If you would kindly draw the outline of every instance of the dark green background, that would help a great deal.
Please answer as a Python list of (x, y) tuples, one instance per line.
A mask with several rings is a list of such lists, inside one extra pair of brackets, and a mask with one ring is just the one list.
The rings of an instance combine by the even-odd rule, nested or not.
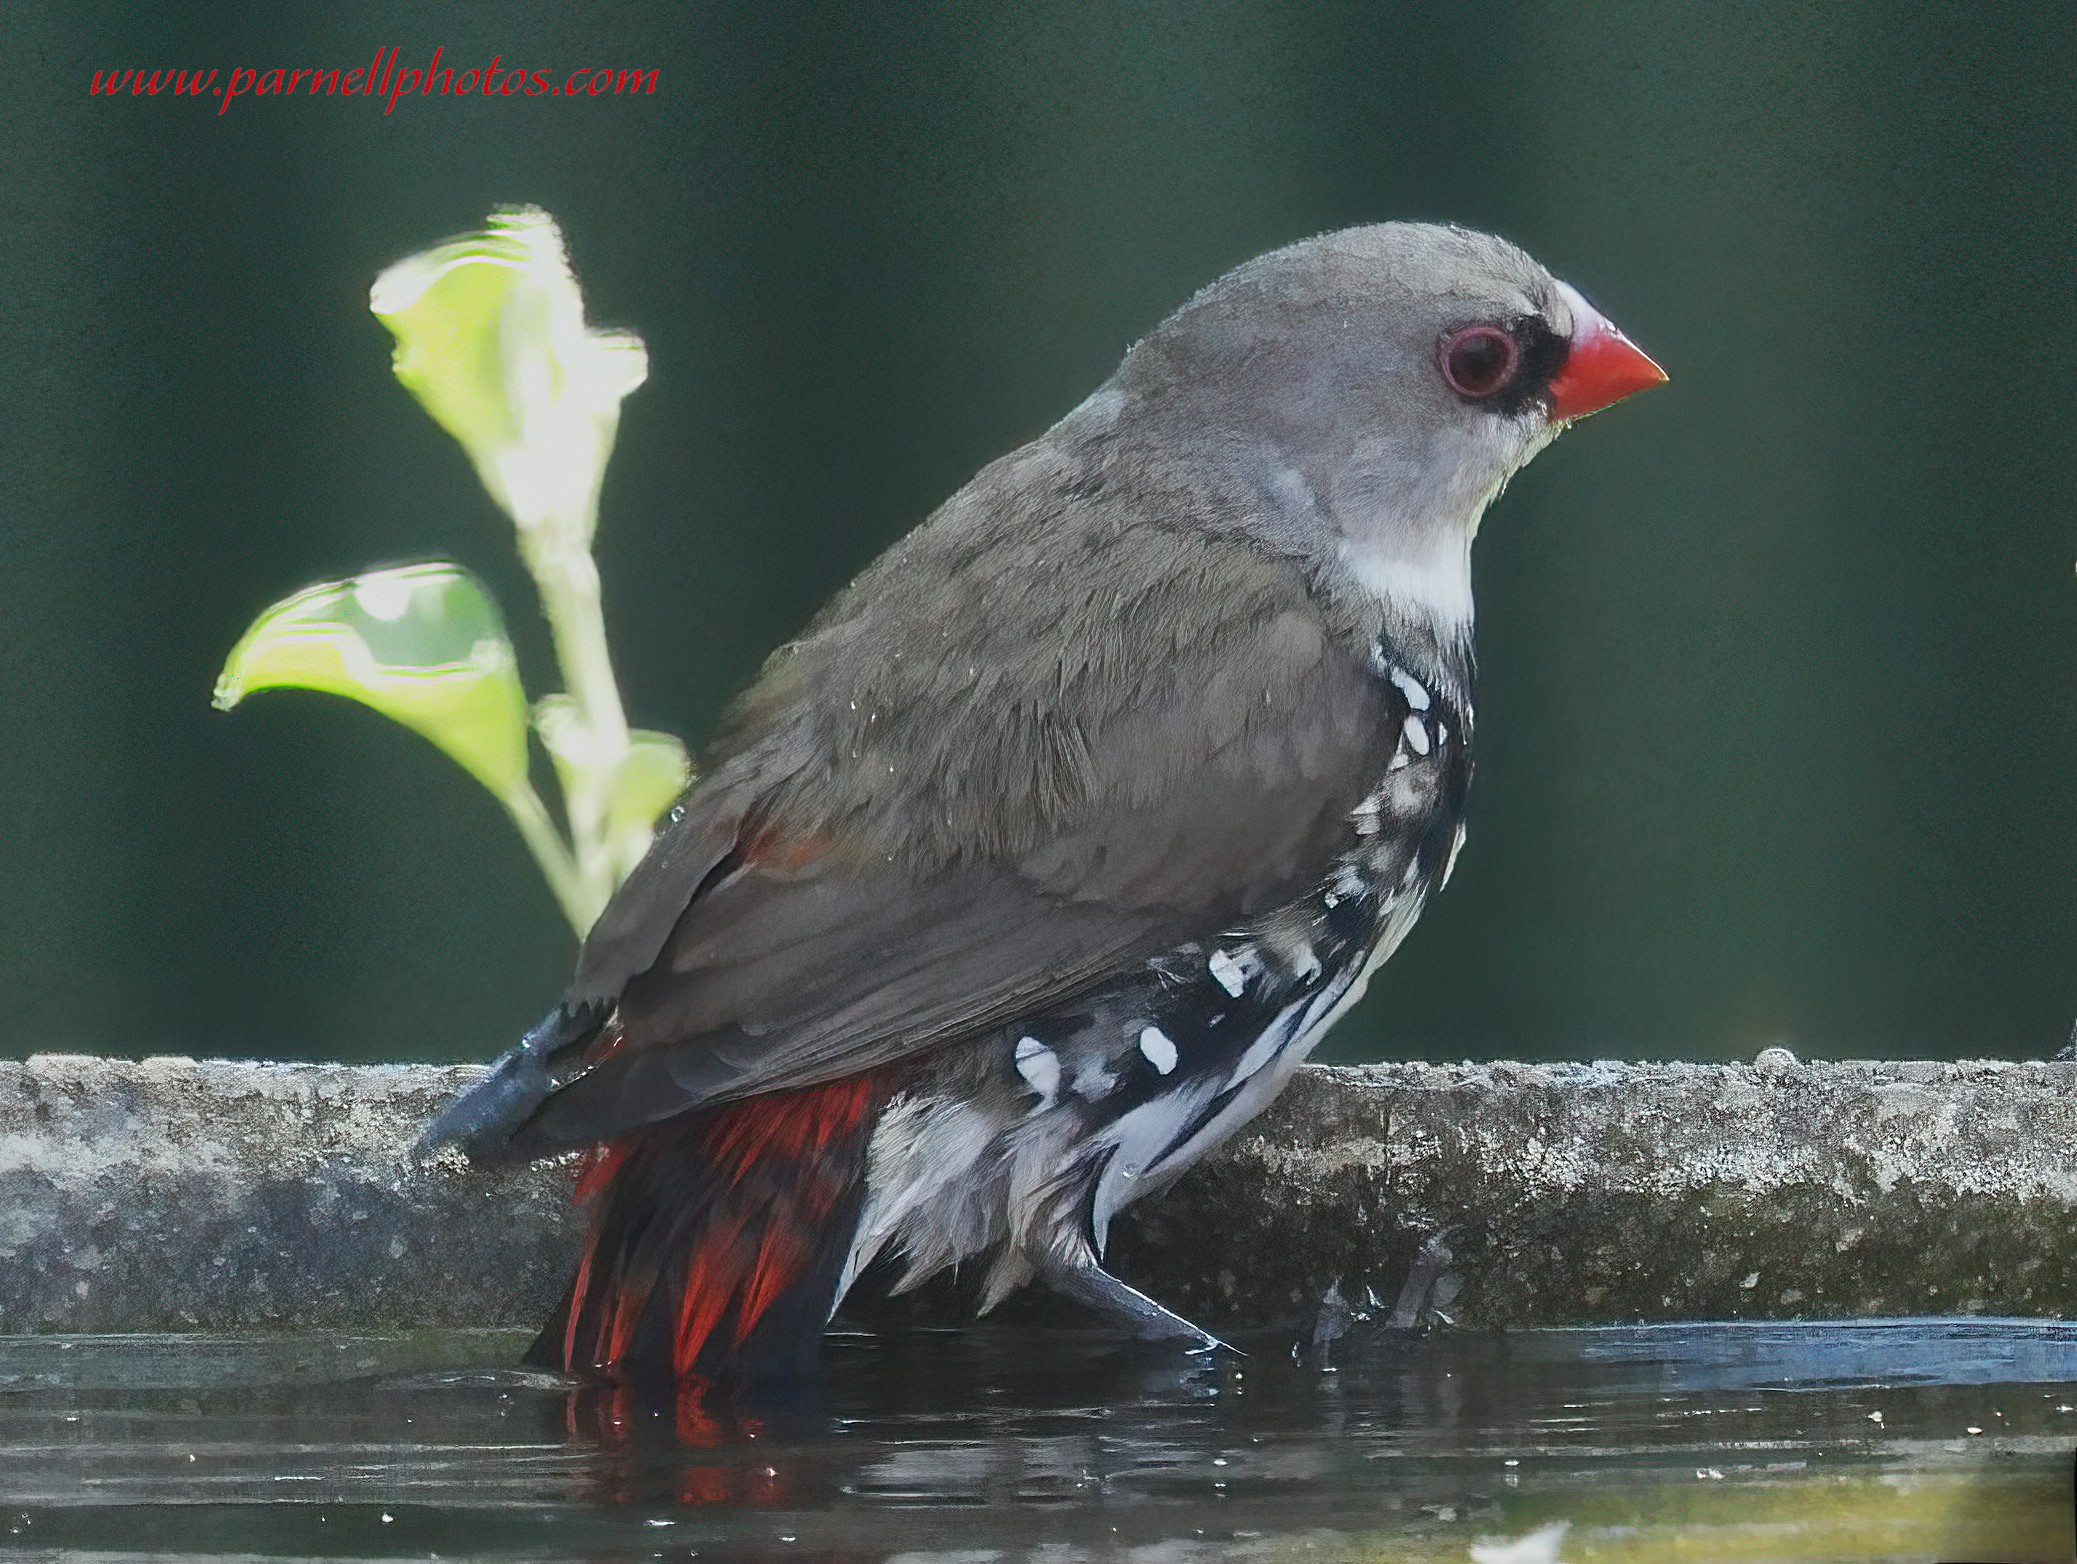
[[(1105, 376), (1125, 345), (1202, 282), (1267, 246), (1386, 216), (1450, 219), (1503, 231), (1585, 289), (1670, 368), (1674, 382), (1565, 439), (1513, 486), (1479, 542), (1482, 760), (1459, 877), (1335, 1041), (1339, 1054), (1742, 1055), (1776, 1041), (1809, 1053), (2037, 1053), (2060, 1043), (2077, 1008), (2077, 380), (2071, 7), (1278, 4), (776, 7), (763, 1), (693, 7), (463, 5), (226, 8), (216, 23), (11, 7), (0, 187), (0, 384), (0, 1048), (459, 1058), (500, 1048), (559, 991), (572, 950), (557, 913), (495, 806), (422, 742), (340, 702), (278, 694), (221, 717), (207, 703), (220, 658), (256, 610), (309, 580), (432, 552), (461, 558), (495, 584), (539, 688), (545, 646), (504, 528), (457, 451), (393, 382), (365, 288), (383, 264), (523, 199), (565, 220), (595, 318), (645, 335), (654, 378), (628, 405), (601, 534), (609, 617), (634, 718), (701, 738), (729, 693), (838, 584), (989, 459), (1042, 429)], [(388, 44), (465, 65), (657, 67), (653, 98), (334, 100), (88, 100), (94, 68), (357, 65)]]

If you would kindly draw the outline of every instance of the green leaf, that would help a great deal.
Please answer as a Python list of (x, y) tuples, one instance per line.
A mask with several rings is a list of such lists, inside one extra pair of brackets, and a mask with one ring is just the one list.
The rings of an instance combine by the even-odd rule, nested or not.
[(275, 605), (259, 617), (233, 650), (215, 689), (215, 705), (228, 711), (254, 690), (300, 688), (343, 696), (376, 710), (427, 738), (504, 800), (528, 788), (526, 706), (511, 647), (495, 605), (481, 584), (454, 564), (434, 563), (374, 571), (349, 580), (315, 585)]
[(589, 329), (559, 227), (537, 207), (495, 212), (484, 231), (465, 235), (398, 262), (380, 274), (371, 291), (370, 307), (397, 339), (393, 365), (398, 378), (469, 454), (486, 488), (525, 535), (549, 534), (556, 545), (587, 547), (595, 522), (598, 491), (616, 434), (621, 400), (647, 377), (646, 351), (635, 335)]
[(628, 731), (628, 747), (613, 767), (593, 737), (576, 700), (567, 694), (550, 694), (535, 703), (535, 726), (554, 764), (566, 797), (593, 789), (604, 801), (607, 831), (616, 838), (632, 830), (647, 830), (682, 795), (693, 779), (691, 765), (683, 744), (671, 734), (636, 728)]
[(630, 730), (630, 747), (613, 782), (609, 798), (609, 823), (616, 836), (634, 829), (649, 830), (692, 783), (692, 769), (684, 745), (672, 735), (654, 730)]

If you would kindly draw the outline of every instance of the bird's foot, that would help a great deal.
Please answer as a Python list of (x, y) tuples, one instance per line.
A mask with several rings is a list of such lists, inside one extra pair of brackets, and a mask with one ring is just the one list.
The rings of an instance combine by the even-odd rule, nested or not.
[(1092, 1254), (1083, 1253), (1041, 1268), (1044, 1278), (1054, 1290), (1132, 1329), (1143, 1341), (1180, 1342), (1192, 1356), (1220, 1351), (1245, 1354), (1102, 1269)]
[(1463, 1278), (1450, 1270), (1455, 1258), (1447, 1242), (1451, 1229), (1444, 1229), (1428, 1236), (1417, 1254), (1386, 1325), (1393, 1330), (1416, 1330), (1431, 1320), (1447, 1325), (1455, 1323), (1448, 1311), (1463, 1287)]

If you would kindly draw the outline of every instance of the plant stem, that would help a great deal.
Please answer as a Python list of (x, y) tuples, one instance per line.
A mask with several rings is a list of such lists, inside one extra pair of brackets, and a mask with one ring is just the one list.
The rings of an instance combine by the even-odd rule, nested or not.
[(587, 736), (582, 763), (565, 769), (567, 811), (576, 873), (599, 910), (647, 847), (649, 833), (622, 833), (617, 841), (610, 832), (610, 792), (630, 749), (629, 730), (612, 665), (604, 627), (601, 588), (595, 560), (581, 540), (592, 535), (591, 525), (551, 526), (532, 536), (522, 534), (526, 563), (535, 578), (568, 695), (572, 698)]
[(534, 573), (555, 643), (567, 691), (576, 700), (601, 748), (620, 756), (628, 748), (628, 728), (618, 691), (604, 629), (600, 583), (595, 561), (584, 547), (567, 545), (530, 552), (529, 564)]
[(543, 872), (561, 908), (581, 941), (603, 907), (606, 895), (595, 895), (577, 868), (542, 799), (531, 785), (523, 785), (519, 790), (499, 796)]

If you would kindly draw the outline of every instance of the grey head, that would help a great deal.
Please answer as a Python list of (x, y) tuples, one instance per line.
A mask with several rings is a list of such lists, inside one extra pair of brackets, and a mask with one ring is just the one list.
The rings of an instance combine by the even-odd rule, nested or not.
[(1068, 419), (1063, 435), (1082, 422), (1116, 441), (1144, 432), (1158, 449), (1186, 449), (1200, 475), (1213, 471), (1250, 501), (1220, 512), (1271, 546), (1304, 559), (1315, 578), (1367, 597), (1393, 618), (1417, 620), (1444, 642), (1468, 638), (1472, 614), (1469, 554), (1482, 514), (1508, 480), (1571, 420), (1664, 376), (1573, 289), (1505, 240), (1457, 227), (1393, 223), (1340, 230), (1261, 255), (1211, 283), (1132, 349), (1111, 381)]

